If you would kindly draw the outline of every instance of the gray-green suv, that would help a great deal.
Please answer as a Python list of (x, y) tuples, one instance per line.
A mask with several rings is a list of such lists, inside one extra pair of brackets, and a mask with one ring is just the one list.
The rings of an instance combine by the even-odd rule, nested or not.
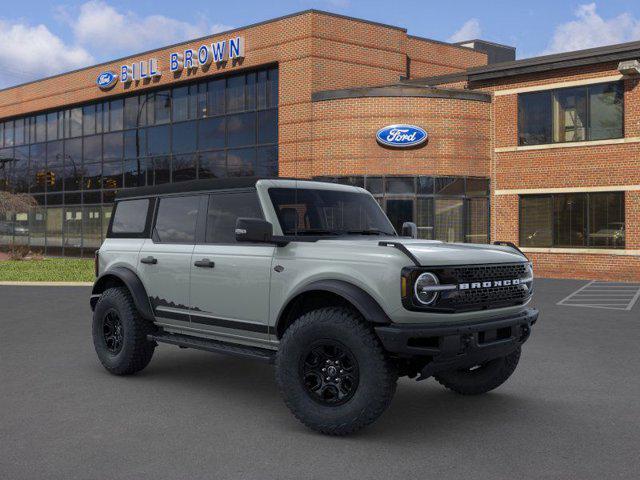
[(279, 179), (232, 178), (195, 181), (126, 190), (116, 200), (106, 239), (96, 255), (96, 280), (90, 301), (93, 312), (93, 341), (100, 361), (109, 372), (122, 376), (140, 371), (149, 363), (158, 342), (274, 362), (276, 380), (285, 402), (297, 418), (312, 429), (337, 436), (351, 433), (374, 421), (387, 408), (395, 391), (398, 375), (422, 380), (432, 376), (447, 388), (464, 395), (485, 393), (499, 386), (513, 373), (538, 312), (527, 307), (532, 295), (532, 265), (515, 246), (454, 244), (415, 239), (415, 224), (403, 225), (405, 236), (400, 238), (374, 198), (361, 188), (319, 182)]

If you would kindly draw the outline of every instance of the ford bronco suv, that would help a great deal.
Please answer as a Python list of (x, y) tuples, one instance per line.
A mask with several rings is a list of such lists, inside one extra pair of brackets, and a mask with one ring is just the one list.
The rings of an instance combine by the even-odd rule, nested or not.
[(127, 190), (117, 196), (106, 239), (96, 254), (96, 279), (90, 301), (93, 312), (93, 340), (99, 360), (109, 372), (118, 375), (132, 374), (146, 368), (158, 343), (229, 354), (274, 363), (276, 382), (287, 406), (302, 423), (322, 433), (337, 435), (349, 434), (375, 421), (390, 404), (399, 375), (421, 380), (432, 377), (449, 390), (465, 395), (483, 394), (501, 385), (513, 373), (539, 312), (527, 307), (532, 295), (532, 263), (513, 245), (452, 244), (415, 239), (415, 224), (406, 223), (400, 237), (374, 198), (362, 188), (319, 182), (283, 179), (228, 178), (203, 180)]

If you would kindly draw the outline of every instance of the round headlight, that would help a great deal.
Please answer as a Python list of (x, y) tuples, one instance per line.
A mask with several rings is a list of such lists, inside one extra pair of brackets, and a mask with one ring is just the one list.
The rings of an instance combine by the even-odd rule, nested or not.
[(437, 291), (432, 291), (429, 287), (437, 286), (439, 282), (438, 278), (433, 273), (425, 272), (420, 275), (415, 282), (414, 289), (415, 296), (419, 303), (423, 305), (430, 305), (436, 300), (438, 293)]

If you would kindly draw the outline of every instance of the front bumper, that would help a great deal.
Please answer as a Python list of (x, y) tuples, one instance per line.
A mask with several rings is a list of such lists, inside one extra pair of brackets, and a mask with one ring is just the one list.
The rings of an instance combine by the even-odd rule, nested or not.
[(539, 311), (529, 308), (516, 315), (481, 322), (448, 324), (394, 324), (374, 327), (376, 332), (386, 350), (391, 353), (403, 358), (422, 358), (426, 363), (420, 373), (419, 381), (441, 371), (474, 366), (511, 353), (524, 343), (529, 337), (532, 325), (537, 321)]

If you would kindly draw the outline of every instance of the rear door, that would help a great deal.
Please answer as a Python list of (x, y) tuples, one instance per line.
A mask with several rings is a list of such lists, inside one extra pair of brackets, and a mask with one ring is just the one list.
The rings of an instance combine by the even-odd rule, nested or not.
[(232, 337), (238, 339), (244, 339), (246, 343), (259, 344), (269, 342), (268, 316), (271, 264), (275, 249), (274, 245), (237, 243), (235, 239), (235, 225), (238, 217), (255, 218), (264, 218), (255, 190), (213, 193), (209, 196), (205, 226), (204, 243), (197, 244), (192, 254), (191, 293), (191, 316), (192, 326), (222, 339)]
[(138, 271), (147, 291), (158, 323), (181, 327), (188, 327), (190, 323), (189, 316), (189, 281), (191, 266), (191, 257), (194, 249), (201, 196), (194, 195), (162, 196), (157, 202), (155, 221), (151, 239), (147, 239), (142, 247), (138, 259)]

